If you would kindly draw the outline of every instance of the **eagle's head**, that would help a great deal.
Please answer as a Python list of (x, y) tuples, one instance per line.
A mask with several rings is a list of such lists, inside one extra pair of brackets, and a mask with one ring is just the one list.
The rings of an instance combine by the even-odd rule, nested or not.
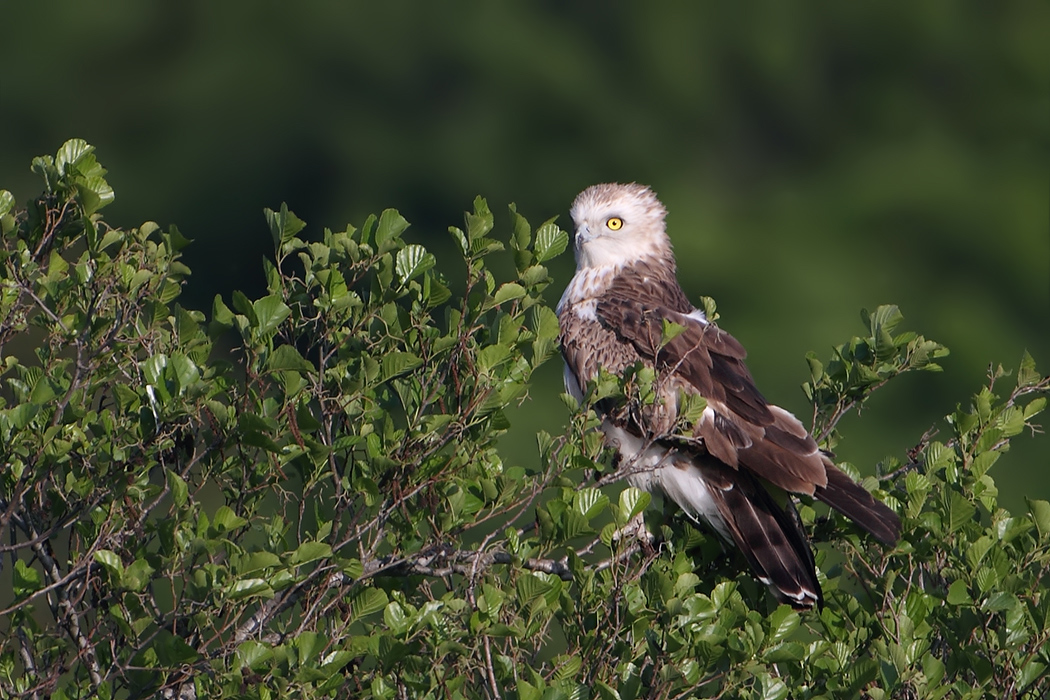
[(649, 187), (635, 183), (627, 184), (610, 183), (595, 185), (581, 192), (574, 201), (570, 211), (575, 224), (574, 244), (578, 269), (624, 266), (645, 258), (658, 257), (671, 258), (671, 248), (664, 221), (666, 210)]

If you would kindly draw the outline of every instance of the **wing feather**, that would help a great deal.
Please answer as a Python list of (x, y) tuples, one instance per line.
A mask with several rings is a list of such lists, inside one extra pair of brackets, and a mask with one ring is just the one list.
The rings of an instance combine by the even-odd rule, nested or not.
[[(644, 285), (644, 292), (629, 283), (633, 276), (620, 275), (597, 301), (596, 316), (605, 326), (616, 333), (619, 341), (629, 343), (643, 360), (674, 375), (690, 391), (704, 397), (715, 414), (698, 425), (697, 429), (711, 453), (732, 467), (744, 466), (776, 485), (790, 491), (812, 495), (816, 487), (828, 483), (823, 463), (816, 444), (803, 427), (790, 413), (769, 404), (758, 390), (744, 360), (746, 353), (738, 341), (725, 331), (710, 323), (705, 323), (674, 308), (677, 295), (671, 295), (669, 304), (659, 304), (650, 289), (655, 285)], [(681, 325), (685, 330), (661, 346), (665, 320)]]

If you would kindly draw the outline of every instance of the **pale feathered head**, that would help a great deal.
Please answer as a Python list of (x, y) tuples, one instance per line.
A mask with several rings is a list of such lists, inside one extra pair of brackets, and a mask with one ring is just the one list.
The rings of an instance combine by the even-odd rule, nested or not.
[(580, 193), (573, 203), (570, 212), (575, 224), (574, 246), (578, 269), (626, 265), (645, 258), (660, 257), (671, 258), (671, 245), (665, 229), (666, 210), (650, 188), (636, 183), (626, 184), (611, 183), (592, 186)]

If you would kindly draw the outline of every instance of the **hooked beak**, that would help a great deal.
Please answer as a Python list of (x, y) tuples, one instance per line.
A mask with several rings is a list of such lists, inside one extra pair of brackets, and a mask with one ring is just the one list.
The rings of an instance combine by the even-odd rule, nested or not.
[(576, 229), (574, 237), (574, 246), (577, 251), (581, 249), (584, 244), (590, 241), (593, 237), (590, 232), (587, 222), (579, 225)]

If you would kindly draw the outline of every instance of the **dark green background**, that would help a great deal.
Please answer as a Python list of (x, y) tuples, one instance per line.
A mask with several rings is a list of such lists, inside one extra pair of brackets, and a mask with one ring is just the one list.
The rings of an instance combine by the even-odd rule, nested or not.
[[(568, 229), (567, 207), (579, 189), (600, 181), (639, 181), (651, 184), (664, 199), (687, 293), (715, 296), (726, 327), (749, 347), (752, 371), (768, 397), (806, 416), (804, 352), (828, 356), (831, 346), (860, 331), (858, 309), (896, 302), (906, 314), (906, 325), (950, 346), (944, 374), (908, 376), (876, 397), (862, 419), (848, 419), (839, 454), (870, 474), (878, 458), (903, 454), (930, 424), (978, 389), (989, 362), (1015, 367), (1025, 347), (1050, 371), (1050, 9), (1046, 2), (992, 3), (448, 3), (202, 2), (1, 2), (0, 185), (24, 200), (40, 190), (27, 168), (32, 156), (54, 152), (67, 137), (83, 137), (96, 146), (118, 196), (106, 215), (114, 224), (175, 223), (195, 241), (186, 258), (195, 273), (183, 303), (206, 310), (214, 293), (262, 291), (261, 259), (271, 247), (260, 209), (285, 202), (316, 229), (360, 222), (367, 213), (395, 206), (414, 224), (411, 235), (435, 251), (447, 275), (459, 274), (445, 231), (480, 193), (499, 215), (512, 200), (535, 224), (554, 215)], [(1022, 440), (993, 471), (1009, 507), (1021, 507), (1023, 495), (1050, 497), (1050, 440)], [(539, 426), (559, 432), (567, 415), (558, 400), (561, 363), (551, 363), (505, 443), (512, 460), (528, 465), (535, 459), (532, 435)], [(558, 286), (547, 297), (553, 304), (573, 271), (568, 253), (553, 266)]]

